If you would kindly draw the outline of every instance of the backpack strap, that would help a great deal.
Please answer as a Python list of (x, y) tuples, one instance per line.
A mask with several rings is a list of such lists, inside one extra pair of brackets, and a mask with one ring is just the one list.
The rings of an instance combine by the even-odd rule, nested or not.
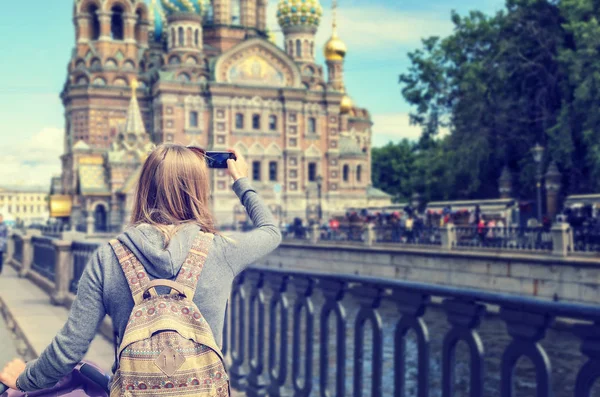
[(209, 233), (199, 232), (195, 239), (185, 260), (177, 276), (175, 281), (182, 286), (188, 299), (192, 300), (195, 293), (197, 284), (214, 237), (214, 235)]
[[(124, 245), (117, 239), (113, 239), (109, 241), (109, 243), (113, 250), (123, 271), (131, 292), (135, 305), (140, 304), (143, 300), (143, 294), (148, 284), (150, 284), (150, 280), (145, 269), (142, 264), (129, 248)], [(151, 288), (150, 293), (154, 295), (156, 293)]]

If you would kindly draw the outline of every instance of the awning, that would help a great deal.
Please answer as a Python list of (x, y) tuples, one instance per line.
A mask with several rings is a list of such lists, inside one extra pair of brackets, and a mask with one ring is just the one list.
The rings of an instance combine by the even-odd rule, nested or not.
[(600, 206), (600, 194), (589, 194), (587, 195), (571, 195), (566, 198), (565, 203), (565, 207), (574, 208), (580, 208), (586, 205), (591, 205)]
[(68, 195), (50, 195), (50, 217), (57, 218), (64, 217), (68, 217), (71, 215), (72, 207), (72, 197)]

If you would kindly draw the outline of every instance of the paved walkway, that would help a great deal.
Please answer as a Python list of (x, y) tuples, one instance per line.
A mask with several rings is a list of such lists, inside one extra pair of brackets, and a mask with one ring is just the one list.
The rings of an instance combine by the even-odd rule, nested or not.
[[(18, 277), (16, 271), (10, 266), (4, 266), (3, 272), (0, 276), (0, 299), (3, 303), (9, 316), (15, 322), (17, 327), (22, 333), (36, 357), (49, 345), (53, 338), (66, 322), (68, 315), (67, 309), (61, 306), (55, 306), (51, 305), (47, 294), (27, 279)], [(93, 362), (109, 372), (114, 360), (113, 344), (99, 334), (92, 343), (85, 359)], [(7, 360), (5, 356), (14, 354), (13, 349), (6, 353), (0, 344), (0, 365), (4, 365)], [(5, 340), (1, 332), (6, 331), (6, 327), (2, 322), (0, 330), (0, 340)]]

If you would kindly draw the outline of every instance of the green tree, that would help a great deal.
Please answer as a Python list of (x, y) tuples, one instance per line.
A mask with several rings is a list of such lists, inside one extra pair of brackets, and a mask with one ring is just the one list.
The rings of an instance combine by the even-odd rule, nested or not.
[(372, 180), (374, 186), (392, 195), (395, 202), (403, 201), (409, 199), (413, 191), (411, 181), (411, 177), (414, 173), (415, 169), (415, 161), (414, 144), (405, 139), (397, 143), (390, 143), (380, 148), (372, 148)]
[[(559, 168), (566, 169), (570, 164), (564, 159), (577, 157), (570, 149), (557, 143), (562, 134), (556, 131), (560, 119), (571, 119), (566, 116), (560, 117), (565, 101), (565, 72), (561, 56), (568, 34), (564, 26), (567, 20), (554, 0), (507, 0), (506, 9), (491, 16), (475, 11), (466, 16), (452, 15), (454, 34), (442, 39), (434, 37), (423, 40), (423, 47), (409, 54), (411, 65), (408, 71), (400, 76), (403, 97), (414, 106), (412, 121), (422, 127), (423, 131), (418, 150), (431, 167), (440, 166), (438, 172), (422, 172), (421, 185), (414, 185), (429, 197), (456, 198), (471, 198), (498, 197), (497, 181), (504, 166), (509, 166), (517, 177), (514, 184), (519, 195), (532, 197), (535, 187), (535, 167), (530, 150), (538, 142), (551, 148), (549, 159), (559, 161)], [(450, 137), (440, 142), (432, 143), (441, 127), (450, 127)]]

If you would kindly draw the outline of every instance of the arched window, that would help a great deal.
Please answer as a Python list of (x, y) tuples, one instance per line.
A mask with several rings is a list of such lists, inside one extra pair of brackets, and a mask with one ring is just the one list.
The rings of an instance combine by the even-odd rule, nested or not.
[(308, 181), (311, 182), (315, 182), (317, 179), (317, 165), (315, 162), (312, 162), (308, 163)]
[(357, 173), (356, 178), (357, 176), (357, 181), (359, 182), (361, 181), (362, 171), (362, 167), (363, 166), (359, 165), (357, 167)]
[(303, 44), (303, 50), (304, 56), (308, 56), (309, 54), (309, 44), (308, 40), (305, 40)]
[(235, 125), (236, 129), (243, 129), (244, 127), (244, 115), (241, 113), (237, 113), (235, 116)]
[(240, 0), (231, 0), (231, 24), (234, 25), (240, 25), (241, 21), (241, 11)]
[(277, 116), (273, 115), (270, 115), (269, 118), (269, 130), (274, 131), (278, 130), (277, 129)]
[(261, 128), (260, 123), (260, 115), (258, 114), (254, 114), (252, 117), (252, 127), (254, 130), (258, 130)]
[(278, 165), (276, 161), (273, 161), (269, 162), (269, 181), (273, 181), (273, 182), (278, 180), (277, 175), (278, 177), (278, 169), (277, 165)]
[(288, 48), (288, 54), (291, 56), (293, 56), (294, 47), (293, 42), (293, 40), (289, 40), (287, 50)]
[(314, 55), (314, 42), (311, 42), (310, 45), (310, 56), (313, 57), (314, 57), (315, 53)]
[(178, 44), (180, 47), (184, 46), (184, 31), (183, 27), (179, 27), (178, 30)]
[(111, 19), (111, 38), (114, 40), (124, 40), (124, 25), (123, 12), (124, 14), (123, 8), (119, 5), (114, 5), (111, 10), (112, 14)]
[(190, 82), (191, 80), (190, 76), (186, 73), (182, 73), (178, 76), (178, 80), (182, 82)]
[(141, 8), (136, 11), (136, 20), (134, 36), (135, 34), (135, 40), (139, 43), (142, 39), (142, 30), (141, 28), (143, 20)]
[(348, 182), (349, 178), (349, 167), (348, 165), (344, 165), (343, 168), (343, 180), (344, 182)]
[(199, 30), (197, 29), (196, 28), (195, 33), (194, 42), (196, 47), (199, 47)]
[(171, 47), (175, 47), (176, 41), (176, 32), (174, 28), (172, 28), (171, 31), (170, 39)]
[(301, 40), (297, 39), (296, 42), (296, 57), (301, 57), (302, 55), (302, 47)]
[(96, 5), (92, 4), (88, 9), (88, 13), (90, 16), (90, 39), (93, 40), (98, 40), (98, 39), (100, 35), (100, 23), (99, 18), (97, 12), (98, 12), (98, 8)]
[(192, 45), (192, 39), (193, 33), (192, 28), (188, 27), (187, 29), (186, 36), (186, 46), (191, 47)]

